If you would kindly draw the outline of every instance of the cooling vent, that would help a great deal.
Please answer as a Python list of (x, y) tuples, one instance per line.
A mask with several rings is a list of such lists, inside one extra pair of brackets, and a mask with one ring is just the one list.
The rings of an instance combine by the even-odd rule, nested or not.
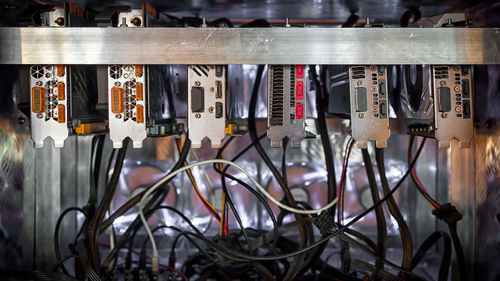
[(133, 110), (135, 109), (136, 105), (136, 96), (133, 95), (133, 90), (136, 86), (136, 85), (135, 81), (126, 81), (123, 86), (125, 95), (124, 102), (125, 102), (124, 109), (124, 121), (126, 121), (133, 118)]
[(271, 89), (270, 94), (271, 92), (270, 103), (271, 101), (270, 124), (272, 126), (283, 126), (284, 110), (284, 65), (274, 65), (270, 67), (271, 71), (271, 86), (270, 84)]
[(37, 79), (43, 77), (44, 73), (44, 67), (40, 65), (35, 65), (31, 67), (31, 76)]
[(210, 70), (208, 66), (206, 65), (195, 65), (191, 66), (192, 70), (199, 76), (203, 76), (208, 77), (208, 73)]
[(365, 67), (363, 66), (359, 66), (361, 67), (352, 67), (352, 79), (364, 79), (365, 77)]
[(449, 66), (436, 66), (434, 69), (435, 80), (436, 79), (445, 79), (449, 78), (448, 67)]
[[(290, 109), (295, 109), (295, 67), (296, 66), (292, 65), (290, 67)], [(290, 113), (290, 120), (294, 120), (296, 115), (294, 110), (291, 110)]]
[(121, 66), (117, 65), (114, 65), (110, 67), (109, 74), (113, 79), (119, 79), (122, 75), (122, 70)]

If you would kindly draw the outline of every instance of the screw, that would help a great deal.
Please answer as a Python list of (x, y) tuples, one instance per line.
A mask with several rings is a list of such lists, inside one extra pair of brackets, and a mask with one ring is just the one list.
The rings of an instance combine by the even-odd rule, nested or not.
[(461, 111), (461, 107), (460, 106), (456, 106), (455, 111), (458, 113), (462, 112)]
[(377, 87), (376, 86), (372, 86), (372, 91), (375, 92), (377, 91)]
[(64, 25), (64, 18), (62, 17), (60, 17), (56, 19), (55, 22), (56, 24), (61, 26)]
[(459, 71), (460, 69), (461, 68), (457, 65), (458, 66), (454, 66), (454, 69), (455, 71)]
[(196, 115), (195, 113), (195, 118), (201, 118), (201, 114), (197, 113)]
[(115, 118), (120, 119), (122, 117), (121, 114), (117, 114), (116, 113)]
[(357, 84), (358, 86), (362, 85), (362, 81), (360, 80), (358, 80)]
[(447, 118), (447, 113), (442, 113), (441, 116), (443, 118)]
[(140, 26), (141, 24), (141, 19), (138, 17), (136, 17), (132, 19), (131, 22), (134, 26)]
[(440, 84), (441, 86), (445, 86), (446, 84), (446, 80), (445, 82), (444, 80), (440, 82)]
[(201, 82), (200, 84), (200, 81), (195, 81), (194, 85), (195, 83), (195, 86), (200, 86)]
[(370, 68), (372, 71), (376, 71), (377, 69), (378, 68), (374, 65), (371, 65)]
[(362, 113), (361, 112), (358, 116), (360, 117), (358, 118), (364, 118), (364, 114)]
[(118, 87), (122, 84), (121, 83), (117, 81), (117, 82), (114, 83), (115, 86)]
[(455, 86), (454, 88), (455, 92), (460, 92), (460, 86)]
[(213, 113), (214, 112), (214, 108), (213, 107), (209, 107), (208, 110), (209, 113)]
[(210, 90), (212, 92), (216, 91), (215, 90), (214, 87), (211, 87)]
[(37, 116), (38, 119), (42, 119), (43, 118), (43, 114), (42, 113), (38, 113)]

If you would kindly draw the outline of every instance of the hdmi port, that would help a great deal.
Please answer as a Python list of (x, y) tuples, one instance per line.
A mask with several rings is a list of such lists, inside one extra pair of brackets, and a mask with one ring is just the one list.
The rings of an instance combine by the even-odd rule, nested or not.
[(222, 88), (222, 81), (216, 81), (216, 97), (217, 99), (221, 99), (223, 97)]

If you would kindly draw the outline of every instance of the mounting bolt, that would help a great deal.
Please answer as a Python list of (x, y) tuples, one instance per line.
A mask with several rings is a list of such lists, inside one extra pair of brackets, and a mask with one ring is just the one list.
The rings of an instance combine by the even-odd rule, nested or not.
[(441, 86), (445, 86), (446, 84), (446, 80), (445, 82), (444, 80), (440, 82), (440, 84)]
[(214, 107), (209, 107), (208, 110), (209, 113), (213, 113), (214, 111)]
[(116, 113), (115, 118), (120, 119), (122, 117), (121, 114), (117, 114)]
[(134, 26), (140, 26), (141, 24), (141, 19), (138, 17), (136, 17), (132, 19), (131, 22)]
[(460, 69), (460, 66), (456, 65), (455, 67), (454, 65), (454, 70), (457, 71), (461, 70)]
[(198, 85), (199, 87), (201, 83), (199, 82), (201, 81), (195, 81), (194, 85), (198, 87)]
[(56, 24), (60, 26), (64, 25), (64, 18), (62, 17), (60, 17), (56, 19), (55, 22)]
[(455, 92), (460, 92), (460, 86), (455, 86), (454, 88)]
[(215, 90), (214, 87), (211, 87), (210, 90), (212, 92), (216, 91)]
[(41, 113), (39, 113), (36, 115), (38, 119), (42, 119), (43, 118), (43, 114)]
[(442, 113), (441, 116), (443, 118), (447, 118), (447, 113)]
[(460, 106), (456, 106), (455, 109), (456, 112), (459, 113), (461, 112), (461, 107)]
[(357, 83), (358, 86), (362, 85), (362, 81), (360, 80), (358, 80)]
[(358, 117), (359, 115), (359, 118), (363, 119), (361, 118), (364, 118), (364, 114), (363, 113), (359, 113)]
[(372, 71), (376, 71), (377, 70), (377, 66), (373, 65), (371, 65), (370, 68)]
[(195, 113), (195, 118), (201, 118), (201, 114), (197, 113), (196, 115)]
[(117, 81), (117, 82), (114, 83), (115, 88), (116, 87), (120, 87), (121, 85), (121, 83)]

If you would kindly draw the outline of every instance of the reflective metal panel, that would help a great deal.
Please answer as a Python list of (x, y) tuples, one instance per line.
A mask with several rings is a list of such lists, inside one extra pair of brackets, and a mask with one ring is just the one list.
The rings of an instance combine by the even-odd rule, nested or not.
[(224, 28), (143, 28), (131, 29), (109, 28), (1, 28), (0, 33), (0, 64), (487, 64), (500, 64), (500, 57), (497, 45), (500, 40), (500, 29), (492, 28), (365, 28), (249, 28), (242, 29)]

